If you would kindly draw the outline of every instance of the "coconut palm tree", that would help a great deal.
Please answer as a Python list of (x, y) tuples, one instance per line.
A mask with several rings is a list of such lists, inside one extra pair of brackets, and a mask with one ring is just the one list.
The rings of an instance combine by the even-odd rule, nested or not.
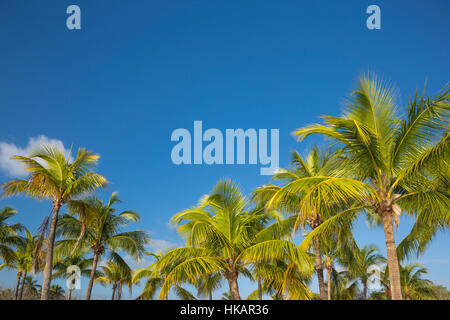
[(313, 294), (308, 287), (312, 277), (312, 273), (308, 272), (300, 272), (294, 263), (288, 263), (282, 260), (275, 259), (271, 262), (255, 263), (253, 274), (258, 280), (258, 288), (246, 298), (252, 300), (262, 300), (262, 294), (271, 295), (273, 299), (280, 300), (312, 300)]
[(324, 124), (314, 124), (297, 130), (293, 133), (300, 141), (315, 133), (324, 135), (342, 147), (348, 163), (347, 167), (357, 181), (363, 182), (370, 197), (361, 197), (362, 206), (357, 206), (335, 216), (315, 230), (305, 244), (332, 225), (354, 221), (356, 215), (361, 212), (376, 214), (382, 223), (385, 235), (392, 298), (396, 300), (402, 299), (400, 273), (393, 229), (393, 223), (398, 225), (401, 212), (417, 217), (418, 224), (427, 223), (446, 229), (450, 222), (448, 211), (450, 204), (448, 182), (449, 172), (448, 167), (450, 134), (449, 127), (450, 85), (446, 85), (441, 91), (430, 97), (425, 97), (425, 89), (420, 97), (416, 94), (404, 111), (405, 117), (398, 116), (393, 90), (375, 78), (363, 77), (349, 100), (343, 116), (323, 116)]
[(336, 245), (335, 241), (326, 241), (323, 246), (323, 252), (324, 256), (323, 258), (323, 262), (327, 271), (327, 299), (332, 301), (332, 281), (333, 273), (336, 273), (335, 264), (336, 264), (340, 254), (339, 249)]
[(62, 216), (58, 225), (58, 234), (64, 239), (58, 242), (59, 251), (63, 254), (70, 255), (77, 247), (77, 252), (86, 248), (90, 248), (93, 253), (93, 261), (86, 296), (86, 300), (90, 300), (92, 289), (94, 283), (97, 266), (102, 257), (106, 252), (109, 256), (109, 260), (114, 262), (119, 265), (124, 266), (127, 264), (118, 253), (119, 250), (129, 254), (134, 258), (138, 259), (142, 257), (145, 251), (144, 245), (149, 241), (148, 233), (144, 231), (139, 231), (121, 232), (121, 230), (131, 222), (137, 222), (140, 218), (138, 213), (129, 210), (117, 213), (113, 205), (121, 201), (116, 191), (111, 196), (107, 204), (105, 204), (97, 198), (92, 196), (82, 201), (84, 210), (84, 219), (80, 219), (79, 210), (81, 201), (69, 206), (70, 214), (66, 214)]
[[(414, 263), (407, 264), (400, 262), (400, 268), (402, 292), (406, 300), (417, 300), (436, 299), (437, 295), (436, 288), (431, 280), (421, 278), (429, 271), (420, 264)], [(384, 272), (381, 273), (381, 282), (385, 288), (384, 292), (380, 291), (372, 292), (371, 299), (388, 300), (393, 297), (389, 288), (389, 271), (387, 267)]]
[(358, 284), (355, 278), (350, 275), (346, 270), (339, 271), (333, 267), (331, 273), (331, 297), (335, 300), (353, 300), (357, 299), (360, 294), (360, 292), (358, 288)]
[(105, 185), (107, 181), (102, 175), (90, 171), (97, 163), (99, 156), (82, 148), (78, 150), (75, 160), (71, 161), (70, 154), (66, 157), (63, 150), (49, 146), (42, 146), (42, 148), (28, 157), (22, 156), (15, 156), (12, 158), (21, 162), (29, 173), (28, 179), (22, 180), (14, 180), (7, 182), (0, 187), (1, 197), (17, 195), (21, 194), (39, 200), (46, 199), (52, 202), (52, 208), (49, 215), (44, 221), (42, 229), (44, 235), (48, 230), (47, 254), (45, 260), (44, 276), (41, 300), (48, 300), (52, 274), (53, 252), (58, 218), (59, 212), (62, 206), (69, 203), (79, 196), (83, 194), (91, 192)]
[(33, 236), (26, 227), (22, 227), (26, 236), (19, 236), (19, 239), (16, 243), (16, 250), (12, 251), (13, 255), (12, 260), (8, 263), (0, 265), (0, 269), (4, 267), (17, 270), (16, 279), (15, 299), (18, 300), (22, 299), (24, 283), (27, 276), (27, 273), (32, 271), (33, 262), (39, 266), (42, 259), (42, 255), (38, 249), (39, 254), (33, 254), (36, 250), (38, 243), (41, 243), (40, 238), (42, 238), (38, 235)]
[(23, 279), (25, 279), (23, 286), (23, 292), (25, 292), (29, 295), (36, 297), (38, 296), (40, 291), (41, 291), (41, 286), (39, 285), (37, 280), (34, 280), (32, 276), (27, 276)]
[(6, 207), (0, 210), (0, 258), (5, 265), (13, 261), (15, 257), (14, 248), (20, 243), (21, 239), (19, 236), (19, 232), (23, 230), (23, 225), (19, 223), (13, 224), (8, 223), (8, 220), (17, 214), (17, 211), (10, 207)]
[(222, 284), (223, 276), (219, 273), (215, 273), (211, 274), (208, 274), (200, 278), (199, 279), (195, 285), (198, 291), (197, 295), (200, 296), (207, 296), (209, 300), (212, 300), (212, 292), (220, 288)]
[[(164, 255), (160, 250), (158, 253), (146, 252), (147, 255), (152, 256), (156, 261), (148, 266), (148, 267), (135, 270), (132, 280), (133, 284), (139, 284), (140, 280), (144, 278), (148, 279), (145, 282), (144, 288), (136, 300), (142, 300), (153, 299), (157, 291), (161, 289), (165, 282), (168, 274), (181, 262), (179, 261), (174, 261), (170, 264), (166, 264), (162, 269), (158, 264)], [(175, 284), (173, 287), (175, 295), (182, 300), (196, 300), (195, 296), (187, 290), (179, 285)], [(168, 298), (166, 293), (163, 298), (165, 301)], [(195, 285), (198, 283), (192, 282), (191, 284)], [(188, 279), (186, 279), (187, 283)]]
[[(253, 194), (253, 200), (271, 209), (276, 208), (285, 211), (289, 216), (274, 223), (267, 231), (282, 237), (293, 234), (299, 230), (307, 228), (313, 230), (320, 226), (325, 219), (336, 212), (335, 203), (341, 201), (340, 206), (348, 204), (347, 199), (351, 199), (364, 190), (358, 190), (362, 186), (357, 183), (349, 183), (348, 174), (342, 167), (342, 153), (338, 150), (329, 149), (322, 150), (315, 146), (304, 157), (296, 152), (292, 152), (292, 160), (290, 168), (278, 170), (272, 179), (280, 185), (273, 184), (265, 185), (256, 189)], [(323, 301), (327, 299), (325, 290), (321, 246), (321, 241), (318, 237), (312, 241), (315, 260), (315, 268), (318, 280), (320, 296)]]
[(375, 270), (374, 268), (378, 268), (387, 261), (382, 255), (378, 254), (378, 250), (375, 246), (371, 245), (365, 245), (361, 250), (358, 246), (354, 246), (351, 250), (346, 251), (340, 256), (345, 256), (345, 258), (341, 259), (341, 263), (346, 267), (348, 271), (351, 275), (359, 280), (363, 288), (363, 298), (367, 299), (368, 282), (370, 278)]
[(24, 288), (27, 275), (30, 271), (33, 274), (42, 269), (45, 256), (45, 254), (42, 249), (45, 242), (40, 235), (32, 235), (24, 226), (25, 235), (23, 239), (24, 246), (21, 246), (19, 250), (16, 251), (17, 255), (17, 261), (20, 261), (19, 265), (23, 266), (23, 273), (21, 285), (19, 293), (19, 300), (22, 300), (23, 296)]
[(406, 300), (417, 300), (432, 299), (436, 299), (437, 296), (434, 287), (433, 282), (429, 280), (421, 278), (423, 275), (428, 273), (427, 269), (416, 263), (412, 263), (414, 264), (401, 265), (400, 269), (401, 277), (402, 291), (404, 296)]
[(113, 292), (111, 300), (121, 300), (122, 292), (122, 288), (125, 284), (129, 289), (131, 295), (132, 289), (132, 271), (128, 264), (118, 264), (112, 261), (108, 261), (106, 266), (102, 266), (103, 274), (95, 279), (95, 282), (99, 282), (103, 285), (112, 285)]
[(252, 277), (245, 265), (275, 259), (274, 254), (278, 257), (290, 258), (296, 262), (296, 266), (306, 269), (310, 268), (308, 256), (289, 241), (268, 241), (256, 244), (255, 235), (268, 220), (268, 215), (259, 208), (250, 208), (250, 201), (242, 195), (237, 186), (230, 181), (225, 179), (217, 183), (210, 194), (204, 197), (197, 206), (179, 213), (172, 218), (171, 223), (179, 225), (178, 231), (186, 240), (186, 247), (174, 249), (166, 253), (156, 265), (160, 269), (179, 261), (167, 276), (161, 289), (160, 298), (164, 298), (167, 294), (170, 287), (188, 281), (194, 283), (200, 277), (210, 274), (220, 272), (227, 281), (233, 300), (240, 300), (238, 278), (240, 274)]
[(250, 236), (251, 228), (261, 215), (250, 213), (247, 199), (241, 194), (236, 185), (227, 180), (219, 182), (213, 189), (212, 193), (203, 199), (199, 206), (186, 210), (175, 215), (171, 220), (172, 224), (180, 225), (178, 229), (179, 233), (185, 237), (187, 247), (180, 248), (169, 251), (158, 263), (164, 266), (178, 260), (186, 260), (174, 268), (168, 275), (161, 290), (160, 297), (164, 297), (167, 293), (170, 286), (176, 285), (185, 280), (186, 275), (193, 283), (199, 277), (214, 273), (221, 272), (229, 284), (231, 295), (234, 300), (240, 300), (238, 284), (237, 280), (242, 269), (236, 259), (243, 249), (249, 245), (251, 240)]
[[(70, 266), (75, 266), (79, 267), (81, 276), (85, 276), (89, 277), (91, 273), (92, 263), (93, 265), (93, 259), (85, 258), (84, 255), (77, 255), (73, 255), (68, 257), (67, 256), (59, 259), (55, 261), (53, 268), (54, 269), (53, 278), (61, 278), (66, 279), (70, 277), (72, 273), (68, 272)], [(73, 288), (69, 286), (66, 299), (71, 301)], [(59, 256), (57, 251), (58, 245), (58, 241), (55, 246), (56, 250), (54, 255)], [(97, 278), (103, 274), (102, 273), (98, 271), (95, 275)]]
[(50, 289), (50, 296), (52, 300), (59, 300), (63, 298), (65, 294), (65, 292), (63, 288), (59, 285), (55, 284), (53, 284)]

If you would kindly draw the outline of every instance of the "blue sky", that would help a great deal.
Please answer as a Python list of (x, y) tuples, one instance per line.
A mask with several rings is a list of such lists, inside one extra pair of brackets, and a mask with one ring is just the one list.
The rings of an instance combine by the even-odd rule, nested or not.
[[(193, 129), (193, 120), (202, 120), (204, 128), (280, 129), (280, 166), (289, 164), (289, 150), (305, 151), (320, 138), (312, 138), (300, 144), (290, 135), (294, 129), (318, 121), (321, 114), (337, 115), (359, 76), (368, 71), (376, 72), (398, 89), (398, 104), (403, 106), (416, 88), (421, 88), (427, 77), (430, 92), (436, 91), (447, 82), (450, 69), (448, 34), (450, 30), (448, 1), (316, 1), (117, 1), (111, 0), (83, 1), (21, 1), (5, 0), (0, 3), (0, 109), (1, 113), (0, 142), (10, 150), (24, 149), (41, 135), (61, 141), (66, 148), (88, 147), (101, 155), (99, 169), (111, 182), (110, 187), (99, 195), (106, 199), (112, 191), (118, 190), (123, 201), (120, 208), (137, 210), (143, 217), (138, 227), (149, 231), (160, 247), (168, 244), (181, 245), (181, 240), (167, 224), (172, 215), (195, 204), (221, 177), (229, 177), (238, 182), (247, 195), (257, 186), (269, 182), (269, 176), (259, 176), (259, 165), (175, 166), (171, 161), (171, 132), (177, 128)], [(429, 270), (429, 278), (450, 288), (450, 235), (438, 234), (427, 252), (419, 259)], [(49, 211), (49, 203), (19, 198), (0, 200), (0, 207), (10, 205), (20, 210), (17, 219), (34, 231)], [(384, 253), (383, 230), (370, 230), (362, 220), (354, 232), (361, 244), (375, 243)], [(82, 30), (67, 30), (66, 25), (66, 7), (75, 3), (81, 7)], [(381, 30), (367, 30), (365, 8), (376, 3), (381, 9)], [(0, 184), (11, 178), (11, 166), (1, 155)], [(412, 226), (407, 218), (403, 218), (396, 236), (400, 240)], [(14, 282), (13, 274), (2, 271), (0, 277), (3, 287)], [(93, 293), (98, 297), (109, 297), (109, 290), (97, 286)], [(242, 280), (242, 296), (254, 289)]]

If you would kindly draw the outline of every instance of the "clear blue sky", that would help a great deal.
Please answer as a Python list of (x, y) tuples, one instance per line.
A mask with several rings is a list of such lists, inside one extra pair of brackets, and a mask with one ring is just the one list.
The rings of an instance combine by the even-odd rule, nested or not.
[[(174, 143), (169, 140), (172, 131), (180, 127), (192, 130), (193, 120), (202, 120), (204, 128), (255, 128), (280, 129), (280, 166), (288, 165), (290, 150), (306, 151), (317, 138), (298, 144), (290, 134), (294, 129), (319, 120), (321, 114), (339, 115), (344, 98), (350, 93), (359, 75), (372, 70), (398, 87), (398, 104), (403, 105), (417, 87), (421, 88), (427, 76), (430, 92), (441, 88), (449, 79), (450, 64), (449, 59), (450, 3), (446, 1), (204, 1), (120, 1), (116, 0), (30, 1), (3, 0), (0, 4), (0, 143), (25, 149), (31, 139), (41, 135), (62, 141), (65, 147), (86, 147), (101, 154), (99, 171), (111, 181), (109, 189), (101, 193), (104, 198), (117, 189), (123, 200), (122, 209), (134, 209), (142, 214), (138, 227), (149, 231), (155, 239), (181, 245), (181, 240), (167, 224), (172, 215), (195, 204), (202, 195), (208, 192), (219, 178), (228, 177), (236, 180), (247, 195), (254, 187), (269, 182), (269, 176), (259, 176), (259, 165), (231, 166), (176, 166), (171, 162), (170, 153)], [(450, 288), (450, 235), (439, 234), (427, 252), (419, 259), (429, 270), (429, 278)], [(17, 198), (0, 200), (0, 207), (10, 205), (20, 210), (17, 218), (34, 231), (50, 210), (49, 203)], [(383, 230), (370, 230), (362, 221), (354, 233), (361, 244), (375, 243), (384, 253)], [(66, 28), (66, 7), (72, 4), (81, 6), (82, 29), (71, 31)], [(371, 3), (381, 7), (381, 30), (367, 30), (365, 10)], [(412, 226), (407, 218), (403, 218), (396, 236), (399, 241)], [(13, 274), (1, 271), (0, 282), (6, 287), (14, 282)], [(96, 297), (110, 297), (110, 289), (94, 288)], [(243, 280), (241, 286), (243, 297), (253, 289)], [(0, 184), (11, 178), (5, 169), (0, 171)]]

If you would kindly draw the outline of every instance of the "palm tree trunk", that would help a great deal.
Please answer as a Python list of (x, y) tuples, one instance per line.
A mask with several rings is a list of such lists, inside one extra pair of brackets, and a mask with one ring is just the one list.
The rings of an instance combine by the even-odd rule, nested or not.
[(68, 291), (67, 299), (65, 300), (71, 300), (72, 290), (74, 289), (69, 288)]
[(16, 278), (17, 278), (15, 293), (15, 300), (18, 300), (19, 294), (19, 289), (21, 281), (22, 275), (22, 271), (18, 271)]
[(326, 296), (324, 283), (323, 268), (321, 255), (319, 239), (318, 240), (317, 238), (313, 240), (315, 257), (315, 267), (318, 279), (320, 295), (321, 300), (326, 300)]
[(363, 284), (363, 294), (364, 300), (367, 300), (367, 281), (364, 281)]
[(235, 279), (228, 279), (231, 296), (232, 300), (241, 300), (239, 293), (238, 283), (237, 282), (237, 278), (233, 278)]
[[(232, 300), (241, 300), (240, 294), (239, 293), (239, 289), (237, 280), (238, 276), (238, 272), (233, 267), (231, 270), (227, 272), (227, 280), (228, 280), (231, 297)], [(229, 264), (231, 265), (234, 263), (232, 262)]]
[(116, 288), (117, 287), (115, 283), (113, 286), (112, 296), (111, 300), (115, 300), (115, 296)]
[(399, 264), (397, 255), (394, 235), (393, 228), (392, 216), (391, 212), (383, 212), (382, 218), (385, 236), (386, 248), (387, 250), (388, 266), (390, 281), (390, 285), (392, 300), (402, 300), (400, 276)]
[(328, 284), (327, 282), (328, 296), (328, 300), (331, 300), (331, 272), (332, 272), (331, 268), (327, 266), (327, 280)]
[(213, 292), (209, 291), (209, 300), (213, 300), (212, 297), (212, 293)]
[(122, 292), (122, 285), (123, 284), (119, 283), (117, 293), (117, 300), (121, 300)]
[(22, 278), (20, 289), (19, 296), (19, 300), (22, 300), (23, 298), (23, 294), (25, 282), (27, 274), (27, 270), (25, 270)]
[(100, 254), (96, 251), (94, 251), (93, 263), (88, 286), (86, 296), (86, 300), (90, 300), (95, 274)]
[(62, 204), (56, 203), (53, 208), (53, 218), (52, 216), (50, 231), (48, 237), (48, 246), (46, 255), (45, 260), (44, 274), (44, 278), (42, 287), (41, 300), (49, 300), (50, 289), (52, 273), (53, 263), (53, 251), (56, 231), (59, 211)]
[(258, 279), (258, 299), (261, 300), (262, 300), (262, 290), (261, 279)]

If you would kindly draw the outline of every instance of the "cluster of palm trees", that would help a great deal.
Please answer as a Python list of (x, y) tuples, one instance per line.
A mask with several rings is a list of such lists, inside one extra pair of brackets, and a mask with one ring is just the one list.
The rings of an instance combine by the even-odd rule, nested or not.
[[(436, 299), (435, 285), (422, 277), (427, 270), (418, 264), (407, 264), (406, 260), (423, 253), (437, 231), (447, 231), (450, 223), (449, 165), (450, 85), (430, 97), (416, 92), (405, 108), (398, 109), (392, 89), (375, 76), (361, 78), (348, 100), (342, 116), (323, 116), (323, 122), (295, 130), (294, 135), (301, 141), (313, 133), (326, 136), (326, 145), (313, 148), (303, 155), (293, 151), (290, 166), (275, 173), (270, 184), (259, 187), (248, 197), (241, 193), (237, 184), (227, 179), (220, 180), (198, 204), (173, 216), (171, 221), (185, 241), (185, 245), (162, 253), (145, 252), (145, 245), (150, 239), (145, 231), (122, 231), (129, 223), (138, 221), (139, 215), (132, 211), (116, 212), (114, 205), (120, 200), (115, 192), (106, 204), (91, 194), (108, 183), (106, 178), (93, 171), (99, 156), (80, 148), (74, 161), (59, 150), (47, 146), (29, 157), (15, 156), (29, 171), (28, 180), (14, 180), (1, 185), (2, 196), (22, 195), (52, 201), (52, 210), (41, 226), (38, 235), (33, 236), (21, 224), (6, 224), (6, 220), (16, 213), (7, 207), (0, 217), (0, 257), (4, 262), (3, 266), (17, 270), (16, 297), (20, 297), (28, 273), (42, 270), (44, 277), (41, 293), (41, 299), (50, 299), (51, 278), (68, 277), (67, 268), (75, 264), (90, 279), (85, 299), (89, 299), (95, 282), (112, 287), (112, 299), (121, 299), (124, 286), (130, 289), (143, 281), (143, 289), (137, 299), (168, 299), (170, 292), (182, 299), (195, 299), (194, 288), (197, 296), (212, 299), (212, 293), (227, 282), (229, 290), (223, 298), (241, 299), (238, 281), (243, 276), (256, 283), (257, 288), (247, 299), (262, 299), (265, 295), (277, 299)], [(352, 234), (353, 226), (361, 214), (373, 225), (384, 229), (387, 258), (383, 257), (374, 246), (359, 247)], [(401, 214), (411, 216), (415, 221), (410, 233), (397, 244), (394, 235), (394, 225), (399, 226)], [(132, 270), (122, 256), (122, 252), (138, 260), (146, 253), (155, 260), (148, 267)], [(318, 295), (311, 291), (310, 284), (315, 274), (318, 282)], [(371, 285), (375, 278), (379, 286), (375, 291)], [(63, 207), (68, 213), (59, 214)]]
[[(186, 246), (171, 250), (160, 257), (142, 272), (149, 276), (143, 294), (152, 296), (156, 288), (160, 288), (159, 299), (166, 299), (170, 289), (186, 284), (202, 289), (201, 284), (220, 277), (228, 282), (230, 299), (241, 299), (237, 280), (241, 275), (257, 282), (259, 289), (249, 298), (270, 294), (273, 298), (292, 299), (314, 298), (308, 286), (312, 273), (316, 273), (319, 285), (320, 299), (337, 299), (354, 298), (360, 283), (362, 298), (368, 298), (368, 282), (377, 264), (384, 265), (378, 276), (385, 290), (377, 295), (396, 300), (432, 297), (432, 283), (421, 278), (424, 272), (407, 271), (423, 267), (404, 264), (407, 259), (422, 253), (438, 230), (447, 231), (450, 223), (450, 203), (449, 192), (450, 172), (449, 165), (450, 85), (430, 97), (416, 93), (405, 108), (398, 109), (391, 88), (373, 76), (360, 78), (356, 89), (348, 100), (343, 116), (323, 116), (323, 124), (314, 124), (297, 130), (293, 133), (300, 141), (313, 133), (327, 137), (328, 144), (321, 148), (315, 147), (305, 156), (293, 152), (291, 166), (275, 173), (272, 184), (258, 187), (248, 199), (241, 194), (236, 184), (228, 180), (222, 180), (196, 206), (175, 215), (171, 220), (186, 241)], [(373, 247), (359, 248), (352, 236), (352, 227), (359, 215), (365, 215), (372, 225), (383, 227), (385, 236), (387, 260), (380, 256)], [(415, 223), (409, 235), (396, 245), (393, 225), (398, 226), (402, 213), (413, 217)], [(294, 237), (299, 230), (307, 232), (299, 245), (295, 244)], [(206, 292), (216, 287), (216, 279)], [(324, 269), (328, 279), (325, 288)], [(339, 273), (334, 266), (341, 268)]]
[[(44, 276), (41, 291), (41, 300), (47, 300), (53, 297), (55, 289), (52, 292), (51, 280), (56, 277), (68, 278), (72, 275), (67, 272), (67, 268), (74, 265), (79, 267), (82, 275), (89, 274), (89, 282), (85, 299), (90, 300), (95, 279), (106, 279), (108, 273), (103, 274), (98, 269), (99, 262), (105, 257), (121, 271), (125, 272), (130, 267), (120, 255), (125, 253), (138, 260), (145, 253), (145, 245), (150, 240), (146, 231), (122, 231), (127, 225), (140, 219), (139, 214), (130, 210), (119, 212), (113, 207), (121, 200), (115, 191), (106, 204), (92, 194), (96, 189), (104, 187), (107, 182), (105, 177), (92, 171), (100, 156), (80, 148), (75, 159), (71, 161), (71, 155), (66, 156), (62, 150), (45, 145), (40, 150), (28, 157), (17, 156), (13, 157), (22, 162), (29, 173), (28, 179), (9, 181), (1, 186), (3, 197), (20, 194), (41, 200), (50, 200), (52, 204), (51, 212), (43, 221), (37, 234), (33, 236), (22, 224), (9, 225), (6, 221), (18, 212), (6, 207), (0, 217), (0, 236), (1, 240), (0, 257), (3, 261), (1, 268), (17, 269), (17, 282), (15, 298), (19, 299), (28, 273), (42, 272)], [(68, 212), (61, 215), (60, 210), (64, 207)], [(67, 297), (71, 298), (71, 288)], [(25, 237), (19, 233), (25, 231)], [(91, 258), (86, 257), (90, 254)]]

